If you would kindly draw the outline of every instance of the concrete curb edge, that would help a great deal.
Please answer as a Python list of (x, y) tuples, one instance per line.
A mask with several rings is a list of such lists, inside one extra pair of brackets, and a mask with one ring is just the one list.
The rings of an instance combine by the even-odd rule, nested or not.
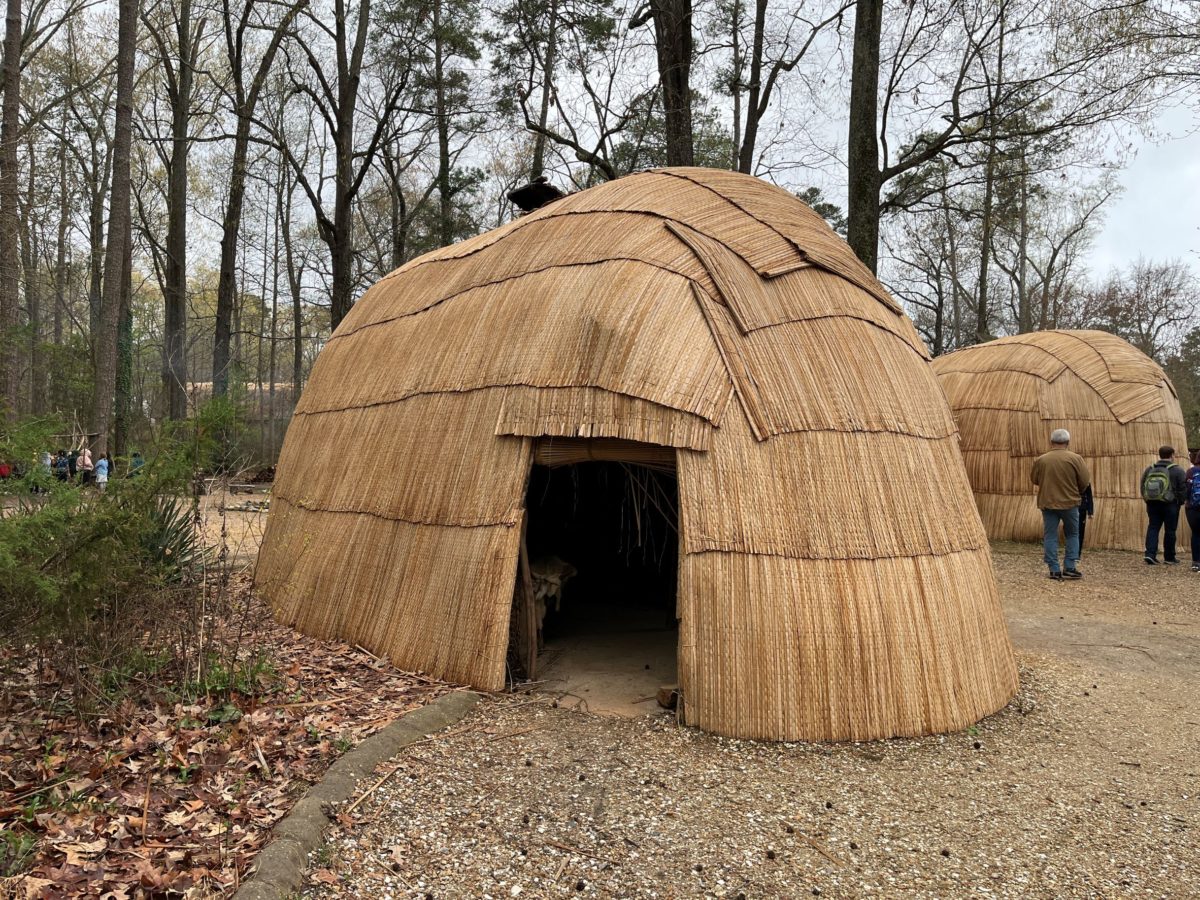
[(402, 748), (425, 738), (461, 720), (478, 703), (479, 695), (468, 691), (454, 691), (402, 716), (343, 755), (274, 828), (274, 838), (256, 857), (249, 877), (234, 895), (234, 900), (281, 900), (302, 886), (309, 853), (325, 844), (324, 833), (331, 821), (327, 809), (350, 798), (360, 780), (372, 773), (378, 765), (398, 753)]

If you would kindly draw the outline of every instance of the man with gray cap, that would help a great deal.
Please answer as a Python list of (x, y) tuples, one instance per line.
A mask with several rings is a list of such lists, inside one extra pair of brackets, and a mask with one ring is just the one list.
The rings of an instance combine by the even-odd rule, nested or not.
[[(1083, 578), (1077, 567), (1080, 551), (1079, 526), (1080, 505), (1083, 493), (1091, 485), (1091, 476), (1086, 464), (1080, 456), (1069, 449), (1070, 435), (1066, 429), (1054, 429), (1050, 436), (1051, 450), (1035, 459), (1030, 479), (1038, 488), (1037, 503), (1043, 514), (1044, 537), (1044, 557), (1050, 571), (1049, 578), (1056, 580)], [(1061, 523), (1066, 545), (1064, 564), (1061, 570), (1058, 555), (1058, 530)]]

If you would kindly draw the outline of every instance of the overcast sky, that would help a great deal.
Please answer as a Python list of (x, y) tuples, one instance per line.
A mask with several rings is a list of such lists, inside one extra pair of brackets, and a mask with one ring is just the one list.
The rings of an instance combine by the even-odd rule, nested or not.
[(1142, 145), (1135, 159), (1119, 176), (1125, 192), (1108, 206), (1106, 219), (1088, 258), (1093, 272), (1100, 277), (1114, 266), (1122, 267), (1141, 256), (1157, 260), (1181, 259), (1200, 275), (1200, 123), (1192, 112), (1182, 106), (1164, 111), (1157, 122), (1158, 129), (1173, 139)]

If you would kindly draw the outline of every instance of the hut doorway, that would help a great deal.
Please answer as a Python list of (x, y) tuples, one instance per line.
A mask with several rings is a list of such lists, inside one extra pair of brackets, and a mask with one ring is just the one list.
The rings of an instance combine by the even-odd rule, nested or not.
[(528, 622), (526, 635), (514, 633), (517, 662), (526, 677), (584, 700), (590, 710), (633, 715), (654, 710), (659, 687), (675, 683), (678, 634), (676, 607), (678, 563), (678, 496), (673, 449), (613, 440), (539, 439), (526, 497), (526, 523), (513, 622)]

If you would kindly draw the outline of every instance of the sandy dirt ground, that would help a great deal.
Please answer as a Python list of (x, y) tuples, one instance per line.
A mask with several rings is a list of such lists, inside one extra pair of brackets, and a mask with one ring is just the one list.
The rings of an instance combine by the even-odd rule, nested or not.
[(269, 493), (262, 491), (250, 493), (232, 493), (225, 489), (219, 488), (201, 497), (202, 526), (206, 542), (210, 545), (218, 548), (223, 546), (236, 568), (248, 570), (253, 568), (266, 524), (269, 506)]
[(356, 823), (336, 826), (330, 846), (312, 861), (307, 897), (790, 897), (1200, 897), (1200, 576), (1185, 569), (1145, 568), (1135, 554), (1092, 552), (1083, 558), (1084, 581), (1063, 583), (1046, 580), (1036, 546), (995, 545), (995, 563), (1022, 672), (1022, 692), (1005, 710), (963, 733), (936, 737), (838, 745), (758, 743), (725, 739), (677, 726), (666, 713), (619, 719), (555, 705), (554, 694), (492, 698), (448, 734), (412, 747), (379, 771), (393, 774), (355, 810)]

